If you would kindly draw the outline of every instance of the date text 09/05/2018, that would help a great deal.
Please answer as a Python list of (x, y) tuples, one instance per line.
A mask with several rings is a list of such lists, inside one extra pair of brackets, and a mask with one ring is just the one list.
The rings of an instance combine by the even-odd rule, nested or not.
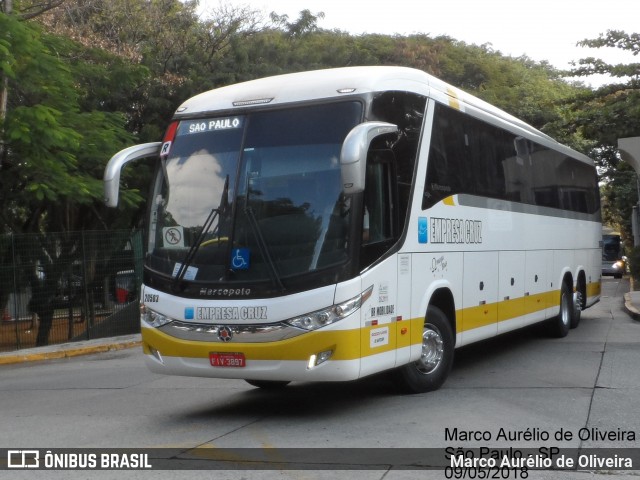
[(516, 468), (499, 467), (483, 469), (484, 468), (464, 467), (446, 467), (444, 472), (446, 479), (468, 479), (472, 480), (489, 479), (500, 479), (504, 480), (513, 478), (514, 479), (529, 479), (529, 471), (526, 467)]

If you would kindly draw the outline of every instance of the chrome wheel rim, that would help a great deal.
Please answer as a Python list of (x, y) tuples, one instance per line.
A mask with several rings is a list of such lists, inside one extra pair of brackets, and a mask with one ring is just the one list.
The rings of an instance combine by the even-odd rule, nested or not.
[(571, 317), (571, 312), (570, 299), (569, 294), (563, 293), (561, 300), (561, 310), (560, 314), (561, 320), (563, 324), (569, 326)]
[(420, 359), (416, 363), (416, 367), (419, 372), (425, 375), (431, 373), (437, 369), (441, 363), (444, 355), (444, 344), (441, 333), (438, 328), (430, 324), (426, 324), (424, 327), (422, 339), (422, 350)]
[(574, 310), (576, 315), (580, 315), (580, 314), (582, 310), (582, 294), (580, 291), (576, 291), (573, 296)]

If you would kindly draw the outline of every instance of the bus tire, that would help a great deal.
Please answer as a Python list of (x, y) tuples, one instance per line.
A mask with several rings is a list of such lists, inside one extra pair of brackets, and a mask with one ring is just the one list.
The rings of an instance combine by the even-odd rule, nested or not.
[(279, 381), (257, 380), (253, 380), (245, 379), (246, 382), (251, 385), (265, 390), (278, 390), (284, 388), (291, 382), (287, 381)]
[(552, 336), (559, 338), (565, 337), (568, 334), (572, 320), (574, 310), (573, 303), (573, 297), (571, 289), (567, 283), (563, 282), (562, 284), (560, 297), (560, 307), (558, 315), (550, 320), (549, 329)]
[(454, 350), (454, 337), (451, 324), (444, 313), (439, 308), (429, 305), (424, 324), (422, 338), (422, 354), (420, 359), (399, 368), (395, 377), (400, 388), (404, 391), (410, 393), (422, 393), (437, 390), (443, 385), (450, 372), (453, 364)]

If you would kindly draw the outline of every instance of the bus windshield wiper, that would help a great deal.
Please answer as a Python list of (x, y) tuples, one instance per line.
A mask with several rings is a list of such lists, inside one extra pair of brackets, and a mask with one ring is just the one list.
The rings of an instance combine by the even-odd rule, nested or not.
[(182, 262), (173, 282), (173, 288), (177, 287), (184, 278), (198, 251), (204, 240), (205, 236), (208, 232), (216, 219), (225, 214), (229, 206), (228, 196), (229, 186), (229, 176), (227, 174), (220, 201), (219, 206), (212, 209), (204, 223), (202, 228), (196, 240), (191, 246)]
[(268, 247), (264, 239), (263, 235), (252, 208), (245, 204), (244, 212), (249, 220), (249, 225), (250, 225), (255, 237), (260, 251), (269, 268), (268, 269), (272, 280), (279, 290), (284, 291), (285, 289), (284, 285), (283, 285), (272, 258), (269, 252)]

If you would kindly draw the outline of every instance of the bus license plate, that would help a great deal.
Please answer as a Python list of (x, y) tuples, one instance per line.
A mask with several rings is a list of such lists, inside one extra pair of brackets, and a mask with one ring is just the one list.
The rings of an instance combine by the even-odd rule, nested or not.
[(223, 352), (211, 352), (209, 355), (210, 360), (210, 364), (214, 367), (232, 367), (241, 368), (246, 366), (246, 362), (244, 353), (238, 352), (229, 352), (231, 353)]

